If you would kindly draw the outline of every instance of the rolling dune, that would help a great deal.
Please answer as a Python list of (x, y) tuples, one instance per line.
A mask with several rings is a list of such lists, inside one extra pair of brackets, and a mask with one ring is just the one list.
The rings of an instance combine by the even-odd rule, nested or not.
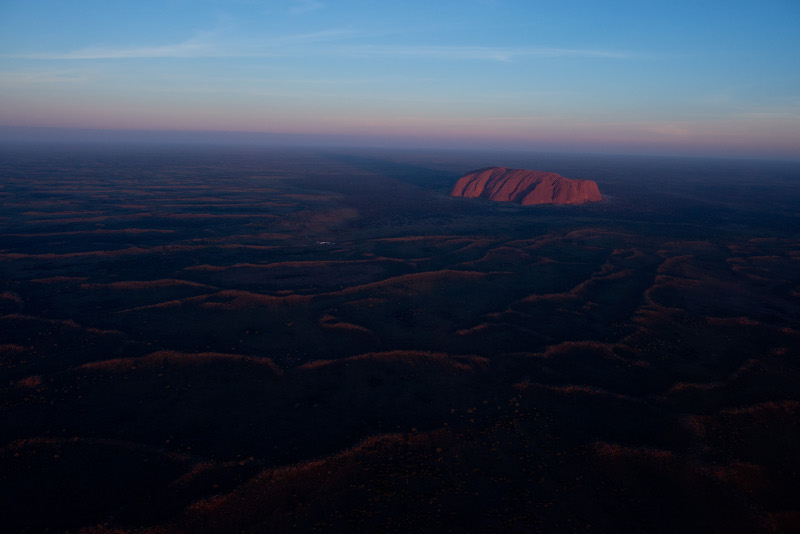
[[(553, 532), (793, 532), (800, 527), (798, 404), (800, 377), (800, 234), (793, 214), (800, 195), (791, 182), (765, 179), (774, 192), (732, 188), (717, 202), (703, 188), (706, 168), (681, 162), (505, 155), (530, 168), (544, 160), (583, 171), (614, 196), (577, 207), (465, 201), (447, 196), (461, 169), (483, 165), (480, 154), (383, 156), (380, 160), (311, 152), (230, 151), (176, 153), (165, 159), (133, 152), (117, 155), (9, 154), (4, 179), (0, 253), (0, 526), (4, 531), (109, 533), (374, 531)], [(718, 174), (742, 178), (748, 171), (730, 163)]]

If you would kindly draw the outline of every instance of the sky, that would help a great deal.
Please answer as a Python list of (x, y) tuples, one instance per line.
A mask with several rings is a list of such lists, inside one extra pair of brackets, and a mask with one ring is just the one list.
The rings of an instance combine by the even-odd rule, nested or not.
[(312, 139), (395, 146), (800, 158), (800, 0), (678, 0), (668, 1), (406, 0), (402, 2), (339, 0), (100, 0), (0, 0), (0, 127), (34, 127), (111, 130), (206, 132), (243, 132), (269, 134), (262, 139)]

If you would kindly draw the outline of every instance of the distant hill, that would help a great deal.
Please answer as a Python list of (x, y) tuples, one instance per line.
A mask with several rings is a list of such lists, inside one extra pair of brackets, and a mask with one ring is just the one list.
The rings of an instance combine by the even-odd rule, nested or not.
[(488, 167), (471, 172), (460, 178), (451, 191), (451, 196), (471, 198), (481, 198), (496, 201), (516, 202), (523, 205), (544, 204), (578, 204), (603, 200), (597, 185), (593, 180), (568, 179), (555, 173), (502, 167)]

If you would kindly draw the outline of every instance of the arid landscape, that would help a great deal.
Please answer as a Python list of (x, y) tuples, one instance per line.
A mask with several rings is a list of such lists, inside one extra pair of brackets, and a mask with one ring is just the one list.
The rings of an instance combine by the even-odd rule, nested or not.
[[(266, 532), (798, 532), (800, 523), (800, 164), (779, 162), (508, 153), (172, 147), (49, 147), (8, 145), (0, 153), (0, 529), (4, 532), (160, 533)], [(580, 205), (527, 205), (448, 196), (460, 176), (488, 166), (533, 169), (596, 182), (604, 200)]]

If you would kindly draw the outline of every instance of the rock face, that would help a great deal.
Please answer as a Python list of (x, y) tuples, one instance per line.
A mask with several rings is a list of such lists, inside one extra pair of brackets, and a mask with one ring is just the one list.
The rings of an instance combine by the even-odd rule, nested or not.
[(452, 196), (514, 202), (524, 205), (541, 204), (581, 204), (594, 201), (601, 201), (602, 197), (595, 182), (591, 180), (568, 179), (555, 173), (502, 167), (488, 167), (471, 172), (459, 179), (450, 194)]

